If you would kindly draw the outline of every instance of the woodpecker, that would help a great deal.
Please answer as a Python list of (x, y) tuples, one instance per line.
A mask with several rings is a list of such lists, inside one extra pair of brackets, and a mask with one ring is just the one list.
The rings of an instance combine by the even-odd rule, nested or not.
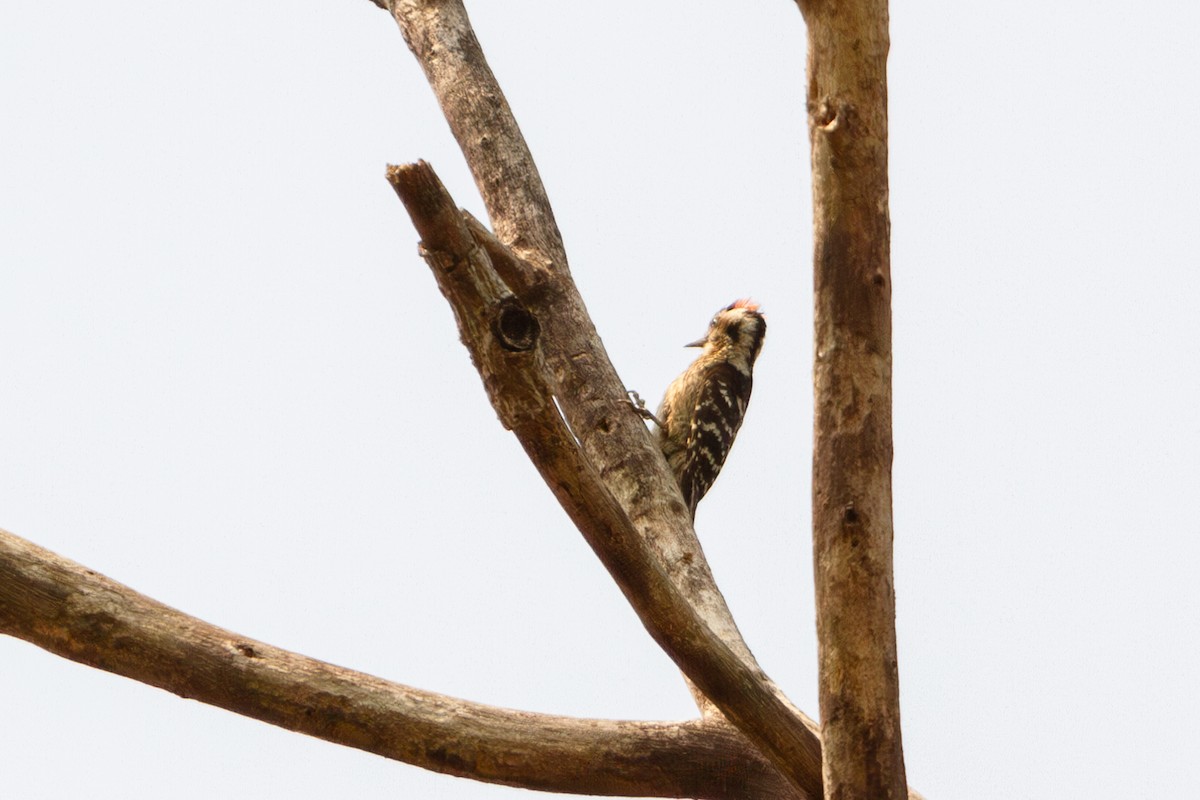
[(658, 426), (658, 442), (677, 481), (693, 518), (698, 504), (718, 476), (743, 420), (751, 394), (753, 365), (761, 349), (766, 329), (766, 322), (757, 305), (747, 300), (738, 300), (716, 313), (704, 337), (685, 346), (704, 348), (696, 360), (670, 384), (654, 419)]

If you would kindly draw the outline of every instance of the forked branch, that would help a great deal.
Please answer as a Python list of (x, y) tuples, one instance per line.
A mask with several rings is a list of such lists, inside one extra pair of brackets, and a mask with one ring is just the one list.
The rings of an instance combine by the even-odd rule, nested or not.
[[(763, 750), (789, 762), (780, 768), (802, 779), (799, 784), (811, 790), (819, 784), (819, 743), (813, 722), (796, 709), (758, 667), (715, 583), (673, 478), (641, 419), (629, 407), (623, 385), (612, 366), (568, 271), (566, 255), (543, 184), (509, 106), (484, 57), (460, 0), (391, 0), (392, 10), (407, 43), (422, 67), (468, 163), (487, 208), (497, 239), (510, 249), (522, 268), (509, 285), (539, 322), (542, 335), (539, 349), (546, 365), (553, 395), (587, 460), (632, 523), (653, 560), (706, 624), (738, 656), (758, 688), (771, 693), (779, 724), (763, 735), (779, 738)], [(683, 652), (667, 652), (680, 664)], [(679, 665), (690, 678), (696, 668)], [(638, 609), (644, 621), (651, 609)], [(607, 564), (620, 562), (602, 555)], [(707, 699), (723, 704), (710, 693)]]
[[(578, 435), (563, 419), (554, 400), (554, 381), (542, 355), (553, 347), (537, 313), (530, 318), (524, 295), (512, 294), (496, 272), (488, 255), (473, 235), (431, 169), (424, 162), (389, 168), (388, 177), (423, 237), (421, 249), (459, 322), (459, 331), (502, 422), (515, 433), (534, 465), (608, 570), (648, 630), (684, 673), (795, 785), (813, 797), (820, 796), (820, 742), (788, 704), (782, 701), (759, 668), (733, 651), (706, 623), (659, 565), (659, 560), (576, 441)], [(528, 346), (514, 347), (505, 341), (505, 314), (521, 316), (520, 331), (534, 331)], [(511, 255), (497, 261), (512, 270), (519, 260)], [(635, 421), (639, 417), (626, 404), (619, 412)]]
[[(689, 678), (799, 786), (814, 795), (820, 792), (819, 743), (814, 726), (762, 672), (742, 638), (709, 569), (674, 480), (640, 418), (629, 407), (623, 385), (612, 367), (570, 275), (565, 250), (543, 185), (524, 138), (484, 55), (460, 0), (391, 0), (392, 10), (407, 43), (421, 65), (467, 161), (486, 206), (497, 237), (526, 268), (510, 286), (539, 322), (543, 337), (539, 348), (548, 370), (551, 391), (589, 463), (637, 531), (637, 543), (656, 570), (663, 572), (691, 609), (735, 656), (721, 673), (725, 689), (709, 691), (696, 676), (715, 674), (699, 665), (706, 654), (664, 644), (661, 628), (647, 627)], [(618, 570), (637, 567), (602, 540), (597, 552), (626, 592), (633, 576), (619, 577)], [(650, 606), (635, 608), (645, 624), (663, 610)], [(762, 693), (761, 704), (747, 702), (751, 694)], [(747, 677), (750, 684), (735, 678), (735, 672)]]
[[(811, 721), (791, 705), (753, 660), (711, 575), (672, 476), (626, 396), (575, 288), (548, 198), (515, 120), (485, 60), (460, 0), (371, 0), (391, 11), (428, 78), (476, 179), (496, 234), (459, 212), (427, 164), (391, 168), (388, 173), (422, 238), (423, 253), (454, 310), (461, 334), (502, 422), (511, 429), (658, 643), (722, 714), (683, 724), (570, 719), (488, 707), (395, 684), (246, 639), (176, 611), (3, 531), (0, 535), (0, 633), (21, 637), (59, 655), (287, 728), (441, 772), (514, 786), (551, 791), (645, 796), (815, 798), (822, 794), (821, 745)], [(843, 545), (859, 534), (890, 568), (890, 493), (873, 493), (890, 458), (890, 343), (888, 337), (890, 278), (886, 257), (836, 226), (868, 226), (870, 235), (886, 234), (886, 150), (859, 175), (830, 173), (817, 191), (818, 403), (818, 468), (814, 487), (818, 534), (817, 558), (844, 559)], [(870, 752), (873, 764), (899, 752), (898, 718), (850, 719), (872, 687), (824, 680), (840, 664), (829, 656), (838, 641), (826, 635), (843, 618), (822, 612), (822, 704), (852, 724), (831, 730), (838, 764), (855, 760), (854, 740), (841, 734), (880, 724), (891, 739)], [(810, 84), (815, 170), (851, 160), (844, 134), (870, 106), (813, 77)], [(855, 418), (858, 427), (842, 429), (835, 384), (847, 387), (878, 404)], [(813, 65), (841, 69), (826, 40), (813, 40)], [(818, 588), (821, 604), (848, 613), (853, 595)], [(894, 631), (882, 678), (886, 691), (894, 689)], [(903, 795), (903, 762), (887, 779), (887, 796)], [(882, 195), (857, 195), (860, 181), (877, 179), (882, 164)], [(826, 190), (851, 199), (845, 214), (821, 202)], [(836, 301), (861, 300), (863, 316), (840, 315)], [(803, 0), (810, 23), (828, 9), (826, 0)], [(844, 657), (871, 658), (857, 650), (860, 640), (846, 639)], [(870, 611), (880, 620), (890, 611), (890, 594)], [(853, 281), (841, 284), (838, 270), (848, 263)], [(830, 320), (851, 321), (850, 329), (821, 325)], [(830, 300), (830, 287), (850, 287)]]

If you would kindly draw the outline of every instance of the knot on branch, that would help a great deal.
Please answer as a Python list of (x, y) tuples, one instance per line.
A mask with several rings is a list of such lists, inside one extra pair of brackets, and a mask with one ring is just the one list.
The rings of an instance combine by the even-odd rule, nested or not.
[(509, 296), (500, 301), (497, 305), (491, 321), (491, 330), (501, 347), (511, 352), (523, 352), (532, 349), (536, 343), (540, 332), (540, 326), (535, 316), (515, 297)]
[(810, 102), (809, 109), (810, 123), (814, 129), (828, 135), (845, 129), (854, 123), (857, 110), (853, 103), (827, 97), (818, 104)]

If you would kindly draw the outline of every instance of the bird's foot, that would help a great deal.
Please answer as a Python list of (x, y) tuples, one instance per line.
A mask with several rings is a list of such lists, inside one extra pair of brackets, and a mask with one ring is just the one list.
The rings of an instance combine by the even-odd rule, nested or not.
[(664, 424), (646, 407), (646, 403), (644, 399), (640, 397), (639, 393), (633, 390), (627, 390), (628, 400), (629, 404), (638, 415), (646, 420), (652, 421), (661, 428), (665, 428)]

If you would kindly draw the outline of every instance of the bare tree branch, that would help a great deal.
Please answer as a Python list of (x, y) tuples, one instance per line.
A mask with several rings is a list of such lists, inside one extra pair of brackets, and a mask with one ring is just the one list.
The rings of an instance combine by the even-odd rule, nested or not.
[[(508, 295), (483, 248), (478, 247), (466, 224), (456, 214), (453, 202), (427, 164), (421, 163), (389, 168), (388, 176), (423, 238), (421, 249), (459, 322), (460, 332), (502, 422), (513, 430), (550, 488), (602, 560), (652, 636), (708, 698), (798, 787), (814, 798), (820, 794), (819, 741), (789, 706), (781, 702), (759, 668), (742, 658), (709, 628), (659, 566), (644, 540), (600, 478), (555, 406), (546, 367), (541, 363), (545, 337), (532, 321), (505, 322), (506, 315), (527, 315), (522, 303)], [(510, 343), (507, 329), (522, 331), (520, 347)], [(511, 269), (511, 257), (500, 260)]]
[(395, 0), (394, 13), (405, 38), (427, 76), (465, 156), (486, 205), (496, 237), (514, 253), (513, 267), (504, 279), (540, 321), (545, 335), (542, 348), (555, 396), (573, 432), (608, 487), (658, 555), (658, 561), (712, 627), (748, 661), (752, 658), (712, 577), (675, 481), (640, 417), (630, 411), (625, 392), (569, 274), (566, 254), (539, 174), (510, 109), (482, 53), (460, 1)]
[(728, 798), (752, 797), (795, 798), (794, 792), (733, 728), (712, 721), (671, 723), (574, 719), (496, 708), (405, 686), (272, 647), (198, 620), (0, 529), (0, 633), (21, 638), (61, 656), (288, 729), (444, 773), (512, 786), (560, 792), (633, 796)]
[[(653, 553), (657, 562), (705, 621), (750, 668), (792, 720), (774, 732), (784, 738), (766, 750), (794, 752), (787, 769), (804, 776), (810, 790), (816, 785), (811, 770), (821, 748), (812, 724), (757, 667), (713, 579), (674, 480), (641, 419), (630, 411), (623, 385), (611, 365), (567, 268), (566, 256), (546, 193), (526, 144), (458, 0), (394, 0), (393, 13), (411, 50), (421, 64), (468, 162), (498, 237), (527, 268), (510, 285), (541, 324), (544, 335), (541, 349), (553, 381), (554, 396), (584, 452)], [(695, 668), (681, 664), (682, 650), (670, 653), (690, 679)], [(600, 554), (606, 564), (619, 565), (623, 561)], [(645, 621), (653, 609), (638, 611)]]
[(808, 28), (808, 106), (813, 172), (815, 323), (815, 430), (813, 460), (814, 563), (819, 647), (819, 671), (826, 797), (844, 800), (906, 797), (900, 722), (892, 554), (893, 532), (891, 482), (892, 449), (890, 220), (888, 211), (886, 62), (889, 48), (887, 0), (799, 0)]
[[(506, 785), (599, 795), (814, 798), (822, 793), (821, 746), (813, 725), (758, 668), (715, 584), (677, 487), (644, 425), (625, 400), (624, 388), (609, 361), (569, 273), (563, 245), (547, 195), (505, 99), (483, 57), (460, 0), (371, 0), (390, 10), (425, 71), (483, 195), (496, 235), (456, 209), (427, 164), (388, 169), (502, 422), (512, 430), (659, 644), (722, 714), (683, 724), (570, 719), (489, 707), (399, 685), (236, 636), (135, 593), (125, 587), (0, 530), (0, 629), (65, 657), (306, 734), (438, 771)], [(838, 751), (826, 753), (827, 775), (856, 760), (867, 784), (850, 768), (827, 788), (830, 797), (904, 797), (903, 761), (899, 755), (899, 719), (890, 695), (875, 707), (850, 695), (895, 688), (895, 632), (876, 623), (882, 613), (895, 613), (890, 584), (890, 272), (887, 260), (885, 95), (882, 72), (862, 98), (842, 84), (844, 62), (829, 53), (848, 15), (836, 20), (825, 0), (800, 0), (810, 27), (810, 117), (817, 175), (818, 451), (828, 460), (814, 468), (818, 604), (822, 612), (822, 706), (828, 730), (837, 732)], [(861, 648), (865, 635), (891, 633), (883, 676), (845, 672), (850, 662), (876, 655)], [(849, 617), (848, 602), (887, 576), (887, 603), (872, 605), (860, 620)], [(865, 35), (867, 60), (887, 58), (886, 0), (865, 0), (882, 8), (882, 40)], [(848, 580), (852, 589), (822, 584), (820, 571)], [(867, 141), (866, 165), (859, 170), (856, 143)], [(862, 42), (842, 40), (838, 47), (855, 51)], [(852, 550), (866, 540), (861, 561)]]

